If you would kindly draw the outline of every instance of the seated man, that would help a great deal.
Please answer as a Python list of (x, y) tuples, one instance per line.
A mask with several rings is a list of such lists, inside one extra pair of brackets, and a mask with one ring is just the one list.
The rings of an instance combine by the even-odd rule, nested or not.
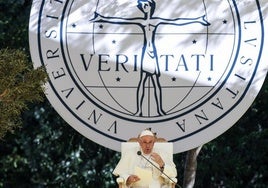
[[(135, 187), (152, 188), (159, 188), (164, 187), (165, 183), (170, 180), (166, 176), (166, 175), (174, 179), (177, 175), (176, 167), (173, 161), (164, 153), (157, 153), (154, 149), (154, 144), (156, 140), (155, 134), (148, 130), (143, 130), (138, 137), (138, 141), (140, 146), (140, 151), (131, 151), (126, 154), (124, 158), (121, 159), (116, 167), (113, 172), (114, 175), (118, 175), (124, 179), (124, 187), (137, 188)], [(139, 185), (137, 186), (138, 182), (140, 179), (139, 175), (135, 173), (135, 168), (139, 167), (143, 169), (150, 170), (152, 175), (152, 180), (149, 185), (144, 186)], [(154, 165), (150, 164), (153, 163)]]

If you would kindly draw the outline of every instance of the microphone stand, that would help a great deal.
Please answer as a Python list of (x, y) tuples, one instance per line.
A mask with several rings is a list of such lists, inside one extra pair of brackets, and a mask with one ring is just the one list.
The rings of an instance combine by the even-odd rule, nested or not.
[(171, 181), (179, 188), (182, 188), (173, 180), (165, 173), (163, 172), (165, 171), (163, 171), (148, 159), (143, 155), (142, 156), (142, 152), (140, 151), (138, 151), (137, 154), (138, 155), (142, 157), (152, 165), (164, 175), (166, 176), (164, 177), (166, 177)]

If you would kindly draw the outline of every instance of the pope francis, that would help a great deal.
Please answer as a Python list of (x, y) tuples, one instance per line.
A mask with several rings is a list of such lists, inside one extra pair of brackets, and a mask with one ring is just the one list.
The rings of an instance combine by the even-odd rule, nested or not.
[(147, 129), (141, 132), (138, 137), (138, 141), (140, 146), (139, 150), (135, 151), (131, 150), (132, 151), (127, 152), (125, 156), (121, 158), (119, 162), (113, 172), (114, 175), (122, 177), (124, 179), (123, 186), (125, 188), (165, 188), (170, 178), (175, 178), (177, 175), (176, 167), (174, 163), (170, 157), (166, 153), (162, 153), (154, 148), (154, 144), (156, 140), (155, 134)]

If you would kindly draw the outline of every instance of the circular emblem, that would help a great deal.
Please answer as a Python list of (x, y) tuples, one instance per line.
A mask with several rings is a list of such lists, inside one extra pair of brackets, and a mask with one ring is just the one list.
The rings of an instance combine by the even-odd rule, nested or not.
[(180, 152), (194, 148), (215, 138), (232, 126), (244, 113), (252, 103), (262, 85), (267, 69), (266, 59), (262, 53), (265, 46), (263, 17), (259, 0), (251, 0), (246, 3), (239, 1), (219, 1), (199, 0), (194, 3), (182, 1), (172, 0), (165, 2), (158, 0), (139, 0), (133, 1), (119, 0), (64, 0), (40, 1), (34, 0), (32, 8), (29, 30), (31, 54), (35, 67), (44, 65), (49, 76), (49, 80), (46, 86), (46, 93), (49, 100), (58, 113), (74, 128), (88, 138), (106, 147), (119, 151), (122, 142), (136, 136), (142, 129), (151, 128), (159, 137), (163, 137), (174, 144), (174, 153)]

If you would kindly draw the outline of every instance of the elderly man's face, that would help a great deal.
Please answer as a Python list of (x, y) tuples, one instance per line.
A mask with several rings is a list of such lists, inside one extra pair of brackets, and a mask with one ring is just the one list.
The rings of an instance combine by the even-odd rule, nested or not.
[(155, 138), (154, 136), (150, 136), (146, 135), (147, 136), (143, 136), (139, 138), (139, 143), (142, 150), (144, 154), (149, 154), (151, 153), (155, 142)]

